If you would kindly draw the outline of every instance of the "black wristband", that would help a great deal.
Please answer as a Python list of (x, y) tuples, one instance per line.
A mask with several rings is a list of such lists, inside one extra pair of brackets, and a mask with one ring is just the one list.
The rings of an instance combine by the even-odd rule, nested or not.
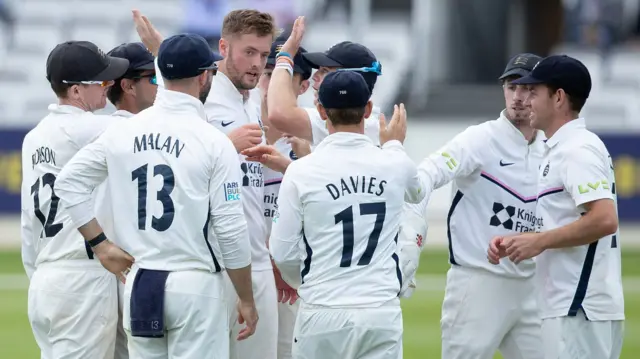
[(99, 234), (99, 235), (92, 239), (86, 242), (90, 245), (90, 247), (94, 248), (95, 247), (108, 238), (106, 236), (103, 231), (102, 233)]

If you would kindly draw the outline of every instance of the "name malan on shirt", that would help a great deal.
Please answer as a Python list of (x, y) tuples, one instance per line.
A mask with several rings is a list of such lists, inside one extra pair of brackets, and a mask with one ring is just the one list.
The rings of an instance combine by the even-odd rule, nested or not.
[(148, 134), (139, 135), (135, 137), (134, 142), (133, 153), (151, 150), (164, 151), (179, 158), (180, 154), (184, 148), (185, 144), (181, 142), (178, 138), (173, 139), (172, 136), (163, 137), (160, 133), (150, 133)]

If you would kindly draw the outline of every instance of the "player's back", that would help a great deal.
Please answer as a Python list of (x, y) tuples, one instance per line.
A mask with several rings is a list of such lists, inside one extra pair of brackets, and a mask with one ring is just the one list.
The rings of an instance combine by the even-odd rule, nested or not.
[(338, 133), (327, 137), (313, 153), (296, 161), (292, 176), (296, 176), (303, 209), (304, 252), (306, 256), (302, 271), (302, 284), (299, 289), (300, 296), (308, 304), (338, 307), (376, 307), (396, 298), (402, 285), (396, 252), (396, 245), (406, 186), (406, 170), (394, 160), (392, 151), (384, 151), (374, 145), (366, 136), (349, 133)]
[(23, 220), (23, 227), (29, 227), (30, 238), (22, 240), (31, 241), (36, 256), (35, 265), (45, 262), (72, 259), (93, 259), (93, 253), (77, 230), (77, 225), (73, 225), (67, 212), (59, 203), (59, 199), (53, 190), (56, 179), (64, 165), (83, 147), (99, 136), (116, 119), (106, 116), (98, 116), (74, 107), (68, 106), (50, 105), (50, 114), (24, 137), (22, 152), (23, 180), (22, 193), (22, 206), (28, 215)]
[(138, 266), (147, 269), (178, 271), (193, 270), (220, 271), (222, 266), (219, 246), (208, 238), (208, 222), (210, 210), (210, 194), (219, 196), (222, 201), (239, 201), (238, 183), (228, 183), (216, 188), (211, 188), (223, 147), (232, 145), (227, 137), (192, 112), (180, 110), (180, 104), (174, 106), (153, 106), (105, 133), (104, 137), (109, 178), (108, 183), (114, 210), (117, 237), (127, 240), (128, 247)]

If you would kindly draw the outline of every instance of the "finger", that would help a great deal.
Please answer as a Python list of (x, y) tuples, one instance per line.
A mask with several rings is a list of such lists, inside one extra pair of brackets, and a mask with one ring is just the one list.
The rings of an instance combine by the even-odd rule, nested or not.
[(383, 113), (381, 113), (379, 117), (379, 131), (380, 133), (384, 133), (386, 128), (386, 121), (385, 117)]
[(249, 139), (249, 143), (250, 143), (255, 146), (256, 145), (260, 145), (262, 142), (262, 137), (252, 137), (250, 138)]
[(239, 310), (238, 313), (238, 323), (240, 324), (244, 324), (245, 320), (241, 312)]
[(245, 128), (251, 130), (256, 130), (260, 131), (262, 130), (259, 124), (253, 123), (249, 123), (251, 124), (246, 124), (240, 127)]
[(515, 261), (518, 257), (519, 253), (519, 250), (515, 250), (510, 256), (509, 254), (509, 259), (513, 262), (515, 263)]
[(269, 128), (269, 126), (263, 125), (262, 130), (264, 132), (268, 132)]
[(278, 291), (278, 302), (283, 302), (284, 292), (284, 290), (280, 289)]
[(247, 132), (248, 136), (253, 137), (262, 137), (263, 133), (264, 132), (260, 129), (252, 129)]
[(506, 247), (505, 253), (509, 256), (510, 256), (518, 251), (518, 246), (517, 246), (514, 245), (507, 248)]
[(291, 299), (289, 303), (291, 305), (295, 304), (295, 303), (299, 297), (298, 296), (297, 292), (294, 291), (293, 296), (292, 294)]
[(291, 297), (289, 290), (284, 290), (282, 291), (283, 293), (282, 300), (279, 302), (284, 303), (285, 303), (289, 301)]
[(245, 160), (249, 162), (263, 162), (263, 160), (262, 156), (256, 156), (254, 157), (246, 157)]
[(248, 338), (253, 334), (250, 328), (248, 326), (242, 329), (241, 329), (237, 337), (237, 340), (240, 341), (244, 340)]

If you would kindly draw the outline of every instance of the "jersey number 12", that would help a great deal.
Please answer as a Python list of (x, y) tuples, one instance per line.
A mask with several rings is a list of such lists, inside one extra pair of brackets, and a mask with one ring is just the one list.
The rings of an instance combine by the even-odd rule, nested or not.
[[(153, 167), (153, 177), (161, 175), (163, 182), (162, 188), (157, 192), (156, 197), (157, 201), (161, 202), (163, 207), (163, 211), (160, 217), (153, 216), (151, 223), (151, 227), (157, 231), (166, 231), (171, 225), (174, 219), (175, 209), (173, 201), (170, 196), (175, 186), (175, 180), (173, 171), (169, 166), (162, 164)], [(140, 230), (146, 230), (147, 214), (147, 198), (148, 176), (148, 163), (132, 171), (132, 181), (138, 181), (138, 226)]]
[[(357, 265), (361, 266), (369, 264), (376, 249), (381, 232), (383, 228), (386, 212), (386, 202), (376, 202), (372, 203), (363, 203), (359, 204), (360, 216), (371, 215), (376, 215), (374, 227), (371, 233), (365, 250), (358, 262)], [(350, 267), (352, 262), (354, 242), (354, 223), (353, 206), (350, 206), (335, 215), (335, 224), (342, 223), (343, 231), (343, 247), (340, 267)]]
[[(45, 238), (54, 237), (63, 228), (63, 224), (61, 223), (54, 224), (55, 218), (58, 210), (59, 198), (54, 192), (54, 188), (56, 177), (54, 174), (49, 173), (45, 173), (42, 177), (37, 179), (35, 183), (31, 187), (31, 194), (33, 195), (34, 205), (34, 213), (43, 227), (43, 234)], [(40, 197), (39, 195), (41, 182), (43, 187), (48, 185), (51, 189), (51, 193), (49, 211), (46, 217), (40, 208)]]

